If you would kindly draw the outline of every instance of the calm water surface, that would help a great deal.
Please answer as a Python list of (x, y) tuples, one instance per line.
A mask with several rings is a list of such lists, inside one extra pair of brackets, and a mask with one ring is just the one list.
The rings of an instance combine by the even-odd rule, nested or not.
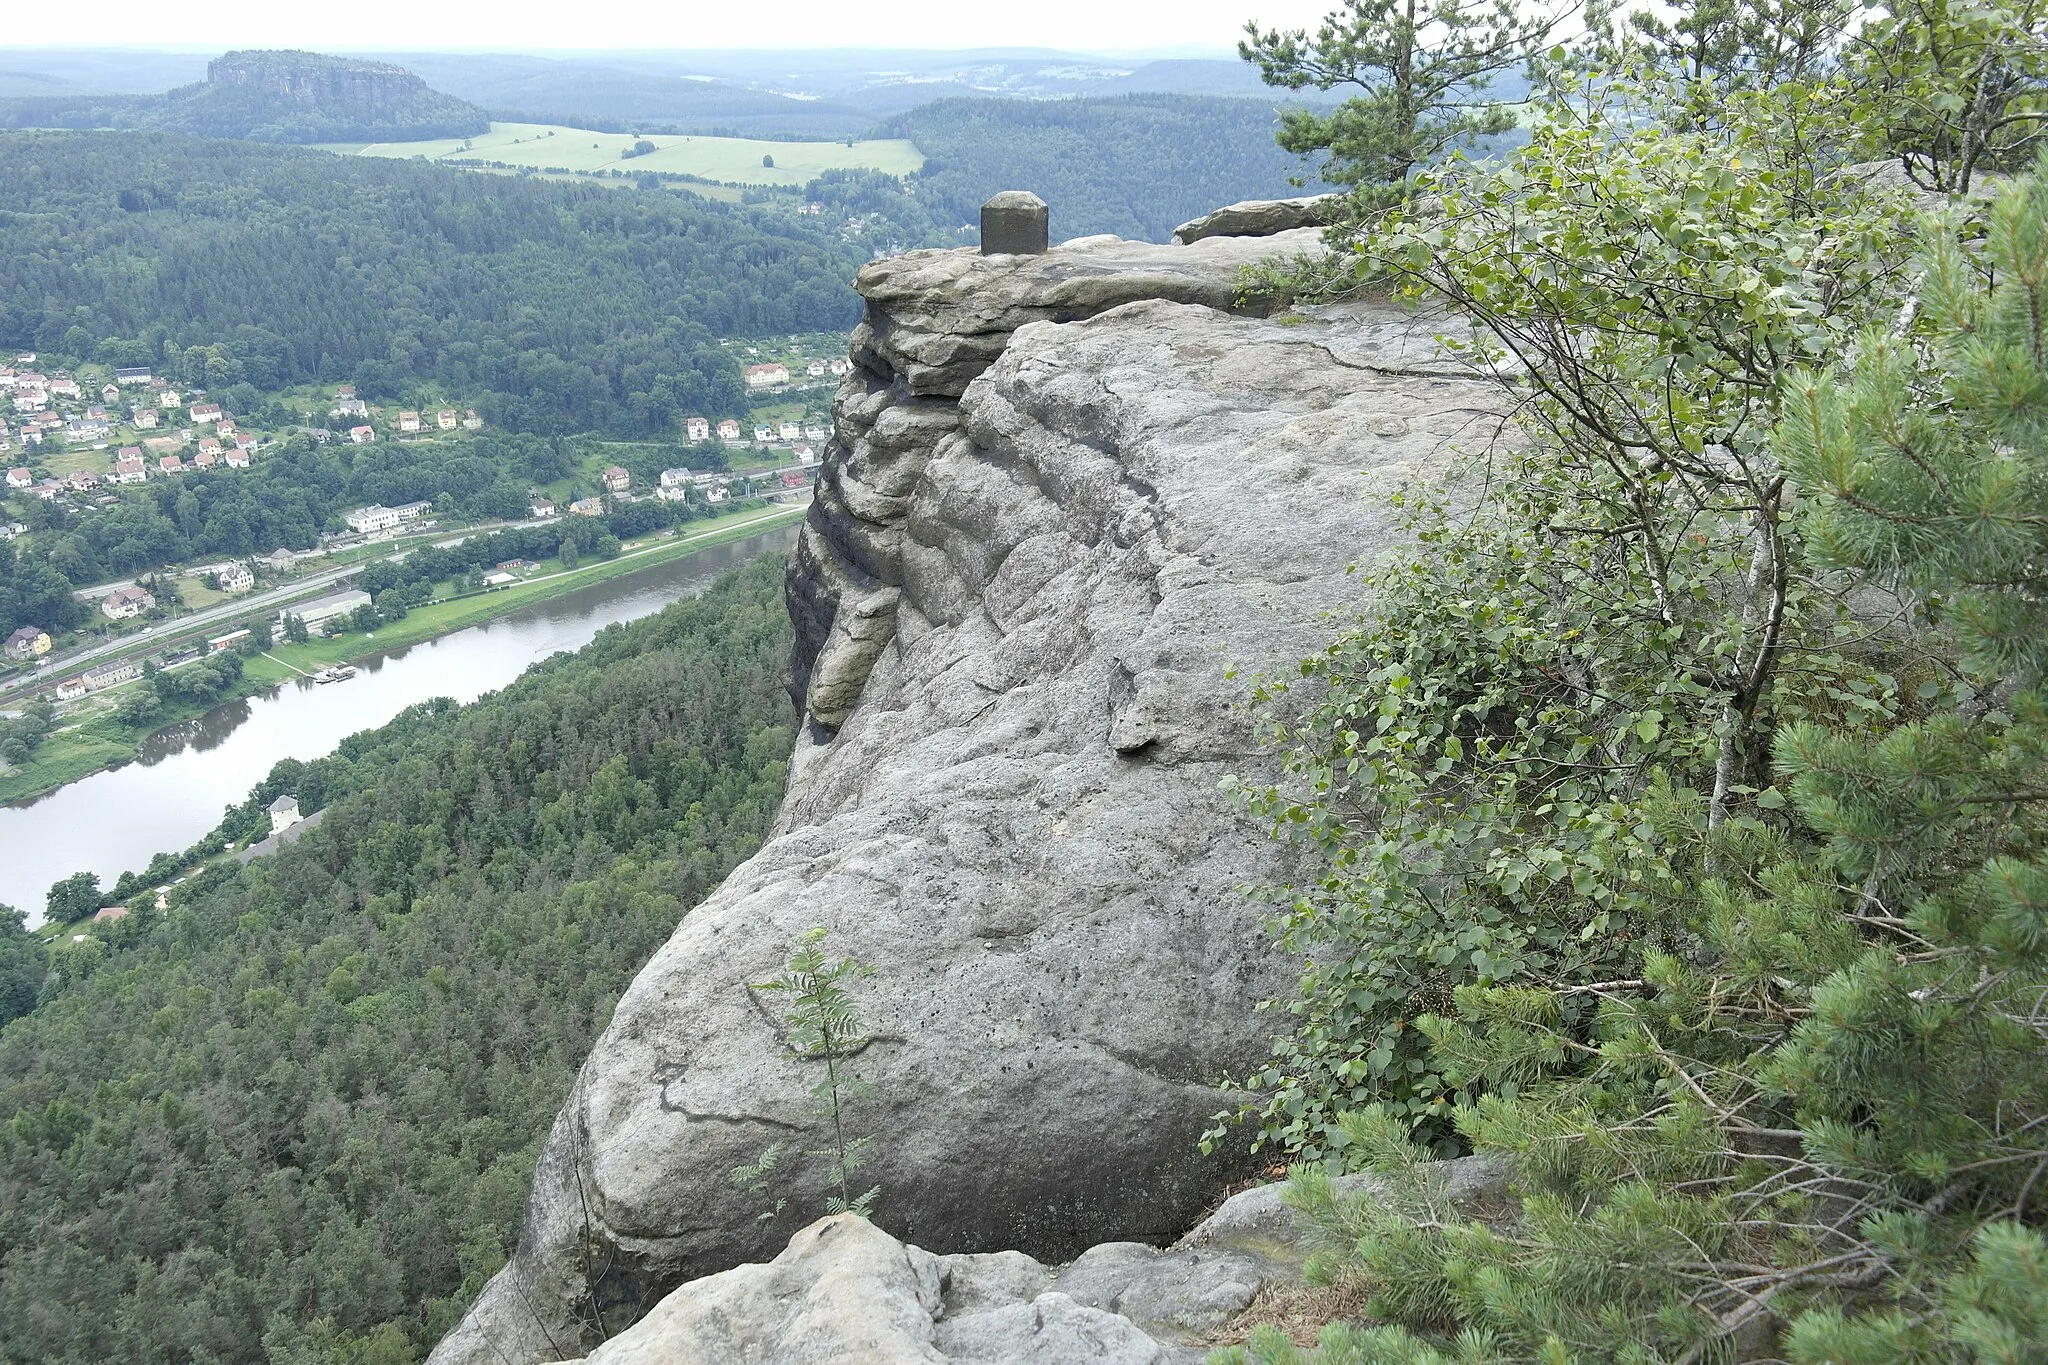
[(559, 651), (578, 649), (608, 624), (633, 620), (707, 588), (717, 576), (763, 552), (786, 554), (796, 541), (796, 528), (790, 527), (681, 557), (516, 611), (496, 620), (362, 661), (356, 679), (326, 687), (296, 679), (266, 694), (235, 701), (151, 738), (134, 763), (85, 778), (30, 802), (0, 808), (0, 903), (22, 908), (37, 923), (50, 884), (77, 871), (94, 871), (107, 886), (124, 870), (140, 870), (156, 853), (184, 849), (202, 837), (282, 758), (312, 759), (327, 754), (347, 735), (383, 724), (409, 705), (441, 695), (466, 703), (508, 684), (532, 664)]

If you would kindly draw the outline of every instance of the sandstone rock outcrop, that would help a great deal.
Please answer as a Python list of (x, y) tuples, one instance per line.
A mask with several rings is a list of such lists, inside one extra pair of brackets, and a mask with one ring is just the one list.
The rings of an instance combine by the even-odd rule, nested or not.
[(1176, 245), (1187, 245), (1212, 237), (1264, 237), (1294, 230), (1325, 226), (1341, 211), (1342, 194), (1329, 193), (1288, 199), (1241, 201), (1210, 212), (1181, 225), (1171, 236)]
[(1457, 446), (1479, 449), (1502, 431), (1502, 396), (1434, 353), (1431, 323), (1371, 304), (1268, 319), (1237, 299), (1237, 267), (1265, 252), (1307, 250), (1315, 233), (1167, 247), (1091, 239), (1033, 257), (924, 252), (864, 268), (857, 285), (868, 300), (813, 511), (789, 574), (797, 688), (806, 715), (776, 836), (684, 921), (623, 997), (552, 1131), (537, 1171), (519, 1251), (433, 1357), (437, 1365), (521, 1365), (590, 1347), (577, 1333), (595, 1306), (654, 1303), (674, 1285), (772, 1254), (821, 1202), (816, 1163), (792, 1176), (791, 1211), (768, 1223), (727, 1173), (775, 1140), (819, 1146), (807, 1093), (817, 1077), (785, 1047), (778, 1015), (756, 991), (811, 925), (879, 971), (855, 988), (875, 1039), (852, 1064), (880, 1093), (857, 1118), (877, 1138), (867, 1178), (883, 1186), (878, 1224), (938, 1256), (1017, 1250), (1058, 1262), (1100, 1241), (1166, 1243), (1186, 1229), (1245, 1161), (1196, 1159), (1195, 1137), (1230, 1098), (1216, 1084), (1264, 1056), (1275, 1020), (1251, 1008), (1292, 981), (1242, 888), (1289, 880), (1294, 865), (1217, 790), (1224, 773), (1264, 774), (1240, 676), (1290, 668), (1362, 604), (1347, 568), (1397, 535), (1389, 494)]
[[(1049, 1267), (1016, 1251), (936, 1256), (849, 1214), (823, 1219), (799, 1231), (773, 1262), (749, 1264), (681, 1286), (627, 1330), (592, 1352), (586, 1365), (720, 1365), (752, 1359), (794, 1365), (1200, 1365), (1211, 1340), (1270, 1285), (1299, 1284), (1298, 1269), (1308, 1250), (1276, 1184), (1236, 1194), (1171, 1249), (1127, 1242), (1098, 1244), (1066, 1266)], [(1444, 1196), (1468, 1216), (1511, 1215), (1504, 1163), (1468, 1157), (1436, 1167)], [(1371, 1195), (1377, 1187), (1370, 1176), (1347, 1176), (1336, 1180), (1341, 1193)]]

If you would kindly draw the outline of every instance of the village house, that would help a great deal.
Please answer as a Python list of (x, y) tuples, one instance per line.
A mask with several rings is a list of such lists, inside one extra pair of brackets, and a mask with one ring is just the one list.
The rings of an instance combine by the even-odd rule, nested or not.
[(417, 411), (406, 410), (400, 412), (398, 422), (401, 433), (418, 433), (422, 428), (421, 417)]
[(165, 388), (157, 393), (157, 405), (160, 410), (165, 411), (174, 410), (183, 406), (182, 396), (175, 389)]
[(475, 410), (471, 409), (466, 411), (461, 424), (464, 429), (473, 432), (481, 429), (484, 425), (483, 420)]
[(252, 632), (247, 628), (242, 628), (217, 637), (210, 637), (206, 642), (207, 652), (212, 653), (232, 648), (252, 638)]
[(275, 572), (290, 572), (294, 567), (298, 559), (289, 548), (280, 547), (261, 560), (265, 567)]
[(34, 479), (32, 471), (26, 468), (13, 468), (8, 471), (6, 478), (6, 484), (11, 489), (26, 489), (32, 486)]
[(114, 379), (116, 384), (122, 386), (147, 386), (152, 382), (153, 376), (149, 367), (125, 367), (114, 370)]
[(783, 441), (794, 441), (800, 438), (802, 434), (802, 429), (799, 423), (792, 421), (781, 421), (778, 427), (778, 438)]
[(76, 440), (92, 440), (105, 437), (111, 433), (111, 426), (103, 415), (96, 418), (88, 414), (87, 416), (67, 423), (67, 433), (70, 438)]
[(356, 533), (367, 535), (395, 528), (404, 523), (417, 519), (430, 509), (431, 503), (424, 501), (418, 501), (394, 507), (374, 504), (347, 514), (343, 520)]
[(600, 498), (588, 497), (570, 503), (568, 510), (570, 514), (587, 517), (598, 517), (603, 515), (604, 509)]
[(101, 399), (104, 403), (111, 404), (118, 401), (120, 397), (120, 389), (112, 383), (103, 386), (100, 392)]
[(444, 409), (436, 413), (436, 424), (439, 429), (445, 431), (457, 429), (458, 424), (457, 414), (452, 410)]
[(534, 519), (546, 519), (554, 517), (557, 511), (556, 506), (551, 500), (537, 496), (532, 499), (531, 506), (531, 514)]
[(180, 455), (174, 453), (161, 456), (159, 460), (159, 473), (166, 475), (179, 475), (187, 471)]
[(299, 822), (302, 818), (298, 802), (293, 795), (281, 795), (270, 803), (267, 809), (271, 823), (272, 833), (276, 834)]
[(657, 497), (665, 501), (682, 501), (686, 499), (692, 473), (686, 468), (672, 468), (663, 471), (659, 477), (659, 485), (657, 489)]
[(729, 418), (721, 421), (718, 425), (717, 432), (721, 441), (727, 444), (735, 444), (740, 442), (742, 438), (741, 427), (737, 421)]
[(804, 427), (803, 434), (805, 439), (815, 444), (823, 444), (829, 437), (830, 433), (826, 427), (813, 425)]
[(826, 368), (823, 360), (812, 360), (806, 366), (806, 375), (814, 378), (825, 376)]
[(228, 468), (243, 469), (250, 467), (251, 460), (248, 446), (238, 443), (236, 447), (227, 451), (224, 457), (224, 463)]
[(87, 671), (81, 676), (87, 691), (100, 691), (134, 679), (142, 675), (142, 665), (137, 661), (120, 661), (101, 664)]
[(238, 434), (239, 428), (232, 418), (222, 417), (216, 426), (216, 434), (223, 440), (231, 439)]
[(743, 371), (743, 377), (748, 390), (759, 390), (787, 384), (790, 377), (787, 367), (777, 362), (746, 366)]
[(75, 379), (67, 375), (58, 375), (49, 381), (47, 387), (50, 395), (76, 399), (82, 397), (82, 390)]
[(117, 922), (126, 918), (130, 915), (130, 907), (122, 905), (101, 908), (92, 915), (92, 923), (106, 923)]
[(602, 476), (602, 485), (610, 492), (623, 493), (630, 487), (631, 475), (624, 467), (614, 465), (604, 470)]
[(222, 408), (216, 403), (200, 403), (192, 406), (190, 410), (190, 421), (195, 424), (205, 424), (219, 421), (223, 415)]
[(721, 484), (715, 484), (706, 490), (705, 496), (707, 503), (714, 505), (726, 502), (729, 497), (728, 489)]
[(132, 410), (132, 425), (138, 429), (153, 429), (159, 425), (159, 416), (156, 410), (144, 407), (137, 407)]
[(35, 625), (20, 627), (8, 636), (4, 645), (5, 656), (11, 660), (23, 661), (48, 655), (51, 648), (51, 637)]
[(774, 428), (767, 425), (757, 424), (753, 429), (755, 442), (765, 443), (773, 440), (775, 435)]
[(254, 578), (249, 566), (239, 561), (231, 561), (218, 570), (216, 576), (220, 591), (232, 595), (248, 591), (254, 587)]
[(222, 448), (221, 442), (217, 438), (211, 437), (202, 437), (197, 443), (198, 451), (202, 454), (209, 454), (218, 456)]
[(63, 482), (54, 478), (45, 478), (37, 482), (34, 490), (37, 496), (44, 501), (53, 501), (65, 492), (65, 486)]
[(693, 416), (685, 419), (686, 438), (691, 442), (701, 442), (709, 439), (711, 432), (710, 423), (704, 417)]
[(88, 470), (76, 470), (65, 476), (64, 482), (71, 490), (79, 492), (88, 492), (99, 488), (101, 480), (98, 475)]
[(358, 393), (352, 384), (344, 384), (336, 387), (335, 396), (337, 400), (354, 400)]
[(146, 467), (140, 450), (135, 447), (123, 447), (113, 466), (113, 482), (120, 484), (142, 483), (147, 479)]
[(199, 471), (211, 470), (219, 462), (219, 456), (214, 452), (203, 449), (193, 457), (192, 470)]
[(155, 607), (157, 602), (152, 593), (138, 586), (132, 586), (114, 590), (101, 600), (100, 609), (105, 616), (112, 620), (126, 620), (139, 616)]
[(367, 425), (360, 425), (349, 429), (349, 441), (354, 444), (365, 444), (374, 443), (376, 436), (373, 428)]
[(368, 405), (359, 399), (349, 398), (340, 400), (330, 409), (330, 417), (368, 417)]
[(819, 463), (818, 457), (813, 448), (807, 443), (795, 445), (793, 452), (799, 463), (807, 466)]

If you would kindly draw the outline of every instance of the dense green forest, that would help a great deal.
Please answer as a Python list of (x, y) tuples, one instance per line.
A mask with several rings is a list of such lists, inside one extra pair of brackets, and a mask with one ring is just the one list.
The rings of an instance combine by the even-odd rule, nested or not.
[(1007, 189), (1031, 189), (1050, 205), (1053, 241), (1100, 233), (1164, 242), (1179, 224), (1226, 203), (1310, 192), (1292, 188), (1288, 179), (1305, 174), (1301, 160), (1277, 147), (1275, 102), (1186, 95), (1132, 95), (1053, 101), (954, 99), (937, 101), (897, 116), (883, 125), (879, 135), (913, 139), (928, 160), (916, 180), (919, 196), (942, 224), (978, 223), (979, 206), (994, 193)]
[(536, 1149), (621, 989), (687, 910), (760, 842), (780, 797), (790, 733), (777, 675), (788, 643), (778, 564), (763, 561), (727, 577), (705, 597), (601, 636), (470, 708), (428, 702), (312, 764), (282, 763), (231, 822), (285, 790), (326, 811), (323, 825), (275, 857), (200, 875), (174, 891), (167, 912), (146, 910), (55, 951), (56, 977), (41, 985), (41, 950), (0, 913), (0, 1009), (14, 1015), (40, 991), (40, 1003), (0, 1035), (0, 1362), (47, 1365), (63, 1362), (405, 1362), (417, 1359), (510, 1250)]
[(849, 280), (866, 253), (821, 220), (664, 192), (643, 193), (241, 143), (133, 133), (16, 133), (0, 137), (0, 346), (35, 348), (46, 358), (176, 366), (197, 349), (211, 388), (246, 382), (259, 390), (312, 379), (352, 381), (368, 399), (398, 398), (416, 381), (476, 394), (494, 424), (521, 431), (672, 431), (678, 415), (745, 412), (736, 364), (715, 342), (722, 335), (847, 329), (858, 315)]

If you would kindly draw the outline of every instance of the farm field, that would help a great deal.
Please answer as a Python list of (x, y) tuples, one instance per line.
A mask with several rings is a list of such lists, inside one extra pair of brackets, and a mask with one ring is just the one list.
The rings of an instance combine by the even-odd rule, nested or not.
[[(373, 144), (325, 144), (323, 149), (341, 154), (403, 159), (492, 161), (540, 169), (649, 171), (687, 174), (715, 181), (761, 185), (800, 186), (828, 169), (867, 168), (903, 175), (919, 170), (925, 158), (909, 140), (787, 142), (693, 135), (645, 135), (658, 150), (636, 158), (621, 156), (640, 139), (632, 134), (609, 134), (559, 125), (493, 123), (489, 132), (472, 138)], [(762, 165), (764, 156), (773, 158), (773, 168)]]

